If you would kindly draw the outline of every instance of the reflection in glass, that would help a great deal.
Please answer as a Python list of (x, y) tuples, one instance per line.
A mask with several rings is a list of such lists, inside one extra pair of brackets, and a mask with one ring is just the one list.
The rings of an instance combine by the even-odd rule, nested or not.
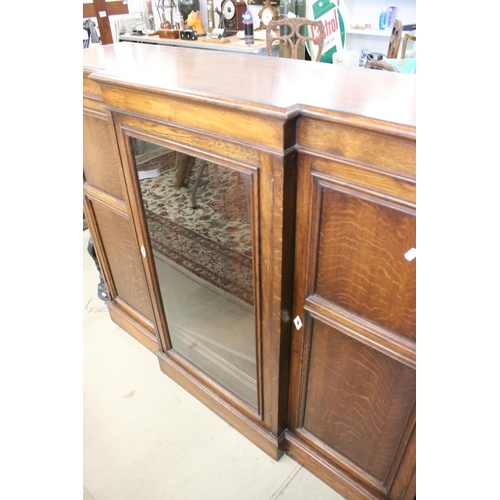
[(256, 360), (256, 340), (254, 310), (251, 214), (250, 210), (251, 188), (250, 175), (223, 166), (133, 139), (133, 147), (147, 222), (172, 346), (176, 351), (252, 406), (257, 407)]

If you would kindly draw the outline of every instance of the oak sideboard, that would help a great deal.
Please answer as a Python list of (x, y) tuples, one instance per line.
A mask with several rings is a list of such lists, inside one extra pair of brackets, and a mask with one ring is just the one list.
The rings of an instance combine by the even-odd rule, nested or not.
[(157, 357), (161, 370), (277, 461), (285, 452), (348, 499), (415, 499), (416, 487), (416, 76), (304, 61), (141, 44), (117, 43), (83, 50), (83, 208), (109, 297), (108, 308), (111, 318)]

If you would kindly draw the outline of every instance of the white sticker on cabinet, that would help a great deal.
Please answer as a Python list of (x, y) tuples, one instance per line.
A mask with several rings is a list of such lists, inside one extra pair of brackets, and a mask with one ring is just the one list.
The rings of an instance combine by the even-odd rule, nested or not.
[(404, 255), (404, 257), (407, 259), (405, 260), (412, 261), (416, 256), (416, 248), (411, 248), (411, 249), (407, 251)]
[(299, 331), (302, 326), (302, 323), (300, 317), (298, 316), (296, 316), (295, 320), (294, 318), (294, 323), (296, 327), (297, 331), (298, 329)]

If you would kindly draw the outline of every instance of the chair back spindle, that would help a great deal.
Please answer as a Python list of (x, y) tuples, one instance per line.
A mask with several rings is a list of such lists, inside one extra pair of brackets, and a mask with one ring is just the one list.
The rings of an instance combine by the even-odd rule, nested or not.
[[(316, 21), (299, 17), (293, 17), (276, 20), (271, 20), (266, 27), (266, 43), (268, 55), (272, 57), (272, 45), (277, 41), (288, 44), (291, 50), (291, 59), (298, 59), (298, 49), (300, 45), (305, 45), (306, 41), (309, 40), (317, 44), (318, 48), (314, 61), (319, 62), (321, 57), (326, 36), (324, 25), (322, 21)], [(304, 36), (299, 31), (302, 26), (310, 26), (314, 36)], [(276, 35), (274, 31), (284, 26), (290, 28), (289, 33)]]

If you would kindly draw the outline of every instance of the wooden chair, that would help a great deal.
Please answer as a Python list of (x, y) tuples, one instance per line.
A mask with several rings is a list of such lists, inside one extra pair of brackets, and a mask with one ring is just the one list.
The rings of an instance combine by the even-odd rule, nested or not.
[[(187, 187), (189, 178), (193, 167), (194, 167), (196, 158), (193, 156), (185, 153), (176, 152), (175, 165), (175, 178), (174, 187)], [(207, 165), (207, 161), (203, 160), (198, 169), (194, 185), (192, 189), (191, 196), (192, 208), (197, 209), (196, 195), (197, 197), (197, 191), (200, 186), (203, 173)]]
[[(318, 50), (314, 61), (319, 62), (323, 51), (323, 47), (326, 35), (324, 26), (322, 21), (316, 21), (298, 17), (293, 17), (277, 20), (273, 20), (269, 22), (266, 28), (266, 43), (268, 55), (272, 57), (272, 45), (277, 41), (283, 42), (289, 45), (291, 52), (291, 58), (297, 59), (298, 49), (300, 45), (305, 45), (306, 41), (310, 40), (318, 44)], [(299, 31), (302, 26), (311, 26), (313, 30), (316, 29), (317, 36), (303, 36)], [(282, 35), (276, 35), (274, 31), (284, 26), (290, 28), (290, 33)]]
[[(398, 55), (401, 40), (402, 32), (402, 20), (395, 20), (392, 31), (390, 39), (386, 59), (396, 59)], [(394, 72), (400, 72), (396, 67), (384, 61), (380, 60), (371, 60), (366, 63), (365, 68), (369, 69), (384, 70)]]
[(373, 69), (384, 70), (394, 72), (400, 72), (396, 67), (384, 61), (377, 60), (373, 60), (366, 63), (365, 68), (368, 69)]
[(397, 19), (394, 23), (390, 39), (389, 44), (387, 55), (387, 59), (394, 59), (398, 57), (399, 49), (401, 40), (402, 32), (402, 21)]

